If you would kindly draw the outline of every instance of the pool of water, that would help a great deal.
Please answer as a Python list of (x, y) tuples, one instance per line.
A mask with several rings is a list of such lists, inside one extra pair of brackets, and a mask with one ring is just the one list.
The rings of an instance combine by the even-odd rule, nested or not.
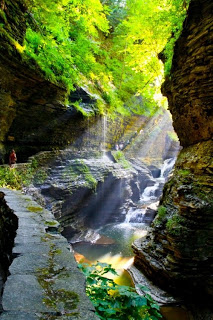
[[(142, 223), (122, 223), (120, 224), (109, 224), (97, 230), (101, 237), (94, 243), (88, 242), (79, 242), (72, 245), (74, 250), (76, 259), (78, 262), (95, 263), (98, 261), (107, 263), (112, 265), (116, 270), (119, 275), (113, 278), (116, 283), (124, 285), (135, 286), (129, 274), (126, 270), (133, 262), (133, 252), (131, 246), (133, 241), (146, 235), (148, 226)], [(161, 306), (161, 312), (164, 320), (193, 320), (193, 319), (190, 313), (185, 307), (179, 306)]]
[(78, 262), (95, 263), (98, 261), (106, 263), (111, 264), (114, 269), (116, 269), (118, 276), (114, 278), (115, 282), (119, 284), (126, 285), (134, 286), (133, 282), (130, 275), (126, 270), (133, 262), (133, 252), (131, 248), (131, 245), (133, 241), (145, 235), (147, 231), (146, 230), (147, 228), (145, 224), (130, 224), (123, 223), (119, 224), (109, 224), (95, 231), (99, 233), (100, 237), (95, 243), (87, 242), (79, 242), (72, 245), (73, 249), (75, 253), (75, 257)]
[(83, 255), (89, 260), (96, 261), (106, 254), (116, 255), (120, 255), (124, 257), (132, 257), (133, 253), (131, 247), (133, 241), (147, 234), (147, 225), (140, 223), (130, 224), (122, 223), (120, 224), (109, 224), (95, 231), (97, 231), (101, 237), (95, 243), (83, 242), (77, 243), (73, 245), (74, 250), (77, 251)]

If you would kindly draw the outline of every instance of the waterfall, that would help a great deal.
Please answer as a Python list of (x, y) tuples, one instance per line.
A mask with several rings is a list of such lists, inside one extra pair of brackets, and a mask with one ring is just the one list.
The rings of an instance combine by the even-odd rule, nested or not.
[(157, 180), (153, 186), (150, 186), (145, 188), (143, 193), (142, 194), (140, 199), (140, 203), (146, 202), (150, 202), (150, 200), (156, 200), (156, 191), (158, 190), (160, 183), (158, 182), (159, 180), (159, 178), (156, 178), (156, 180)]
[(143, 221), (143, 219), (146, 209), (140, 209), (142, 208), (138, 209), (132, 208), (130, 209), (129, 210), (127, 214), (126, 213), (125, 223), (130, 224), (128, 223), (135, 222), (142, 223)]
[(107, 117), (105, 114), (103, 117), (103, 150), (105, 151), (106, 144), (106, 140), (107, 126)]
[(160, 177), (163, 178), (169, 177), (168, 176), (174, 165), (176, 160), (176, 158), (170, 158), (165, 160), (163, 165), (161, 169), (161, 173)]
[(102, 127), (103, 127), (102, 133), (103, 131), (102, 136), (103, 134), (102, 138), (101, 149), (103, 153), (102, 158), (104, 160), (110, 161), (109, 160), (109, 159), (107, 155), (106, 154), (106, 149), (107, 151), (106, 144), (107, 128), (107, 117), (105, 114), (103, 117), (103, 123)]
[(87, 138), (88, 142), (87, 143), (89, 149), (91, 146), (91, 141), (90, 126), (90, 119), (88, 116), (87, 123)]
[[(158, 178), (153, 179), (154, 181), (154, 185), (146, 187), (141, 195), (138, 207), (129, 209), (126, 215), (125, 222), (126, 223), (139, 223), (144, 222), (144, 217), (148, 209), (152, 211), (154, 211), (154, 207), (158, 204), (158, 201), (162, 192), (164, 184), (165, 184), (166, 180), (174, 165), (176, 160), (176, 158), (171, 158), (165, 160), (161, 168), (161, 170), (160, 177)], [(142, 208), (140, 207), (143, 206)]]

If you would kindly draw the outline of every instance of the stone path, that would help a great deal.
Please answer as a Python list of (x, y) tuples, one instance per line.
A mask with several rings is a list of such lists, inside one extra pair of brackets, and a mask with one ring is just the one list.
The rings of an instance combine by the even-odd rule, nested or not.
[(3, 312), (0, 316), (0, 320), (11, 320), (15, 319), (20, 320), (68, 320), (70, 319), (75, 320), (79, 319), (84, 320), (96, 320), (100, 319), (94, 313), (94, 308), (85, 293), (85, 279), (82, 273), (78, 269), (73, 255), (70, 250), (67, 240), (58, 233), (59, 224), (48, 210), (44, 209), (29, 196), (24, 194), (19, 191), (14, 191), (6, 189), (0, 189), (5, 195), (5, 200), (9, 208), (13, 210), (18, 219), (18, 227), (13, 250), (14, 259), (9, 269), (10, 274), (5, 284), (2, 300), (3, 308)]

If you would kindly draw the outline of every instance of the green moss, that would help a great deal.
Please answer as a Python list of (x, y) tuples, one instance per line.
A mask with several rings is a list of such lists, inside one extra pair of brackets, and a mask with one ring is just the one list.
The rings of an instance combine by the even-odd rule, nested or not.
[(165, 217), (167, 211), (166, 207), (162, 206), (161, 205), (158, 209), (158, 217), (162, 219), (163, 218)]
[(166, 229), (169, 234), (175, 236), (181, 236), (183, 234), (184, 230), (183, 228), (186, 221), (184, 218), (177, 214), (175, 214), (167, 221), (166, 225)]
[(57, 254), (61, 254), (61, 250), (56, 248), (56, 244), (51, 244), (49, 253), (48, 254), (48, 266), (45, 268), (39, 268), (37, 278), (39, 283), (44, 291), (45, 298), (43, 299), (43, 303), (48, 307), (52, 308), (57, 312), (57, 316), (51, 314), (48, 318), (46, 314), (40, 317), (40, 320), (46, 319), (58, 319), (59, 314), (60, 312), (60, 316), (64, 315), (63, 319), (70, 319), (67, 317), (76, 316), (79, 314), (74, 311), (77, 307), (79, 300), (79, 296), (75, 292), (63, 289), (55, 289), (54, 287), (55, 279), (60, 276), (61, 273), (65, 274), (66, 268), (59, 268), (54, 261)]
[(182, 169), (178, 171), (178, 175), (179, 174), (183, 176), (187, 176), (192, 172), (190, 170), (186, 169)]
[(44, 211), (42, 210), (44, 209), (40, 207), (30, 206), (26, 208), (28, 209), (28, 210), (35, 213), (38, 212)]
[(0, 19), (5, 23), (7, 23), (7, 18), (5, 13), (1, 8), (0, 11)]
[(116, 162), (121, 164), (124, 169), (132, 169), (132, 167), (128, 160), (126, 160), (124, 155), (122, 151), (118, 150), (120, 151), (112, 151), (112, 154)]
[(161, 205), (158, 209), (158, 212), (156, 217), (153, 222), (153, 226), (159, 226), (163, 221), (166, 217), (167, 211), (166, 207), (162, 206)]
[(77, 159), (68, 167), (64, 175), (66, 176), (64, 177), (69, 177), (71, 182), (78, 182), (82, 180), (84, 184), (85, 185), (90, 188), (92, 189), (96, 189), (97, 183), (97, 181), (93, 176), (89, 168), (84, 162), (83, 160), (79, 159)]
[(45, 221), (45, 224), (49, 226), (57, 226), (58, 224), (58, 222), (56, 221)]
[(166, 133), (168, 134), (168, 135), (171, 140), (177, 142), (179, 141), (178, 137), (176, 133), (172, 131), (170, 131)]
[(81, 104), (80, 106), (81, 101), (78, 101), (74, 103), (69, 103), (69, 105), (71, 105), (75, 107), (75, 109), (79, 111), (85, 118), (87, 118), (91, 117), (95, 115), (94, 112), (93, 107), (89, 108), (91, 109), (85, 110)]

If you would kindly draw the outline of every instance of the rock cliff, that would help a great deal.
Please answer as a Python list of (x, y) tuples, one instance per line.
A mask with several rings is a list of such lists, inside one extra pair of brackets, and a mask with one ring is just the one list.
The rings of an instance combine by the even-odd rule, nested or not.
[[(7, 206), (5, 202), (3, 194), (0, 191), (0, 253), (1, 257), (0, 268), (0, 290), (2, 293), (4, 283), (7, 277), (8, 273), (8, 268), (12, 260), (12, 250), (14, 243), (15, 233), (16, 235), (16, 230), (18, 226), (18, 222), (17, 218), (13, 213)], [(0, 300), (0, 313), (2, 309), (1, 297)]]
[[(150, 277), (158, 284), (172, 291), (176, 294), (183, 295), (188, 299), (205, 299), (213, 296), (213, 186), (212, 182), (213, 164), (213, 144), (212, 140), (213, 122), (212, 108), (213, 102), (212, 92), (213, 88), (213, 59), (212, 55), (213, 49), (213, 0), (192, 0), (190, 4), (187, 17), (185, 21), (182, 33), (176, 44), (170, 78), (166, 80), (163, 86), (163, 92), (168, 97), (170, 110), (172, 114), (174, 127), (178, 135), (183, 148), (178, 157), (173, 175), (165, 186), (158, 213), (146, 238), (137, 241), (133, 244), (135, 255), (135, 265)], [(203, 293), (198, 295), (198, 291)]]
[[(0, 124), (1, 128), (0, 135), (0, 163), (7, 161), (9, 150), (15, 147), (19, 162), (26, 161), (28, 157), (42, 150), (50, 150), (62, 148), (68, 145), (74, 144), (79, 147), (88, 143), (89, 138), (96, 136), (92, 143), (97, 147), (101, 145), (102, 135), (103, 121), (97, 109), (96, 101), (101, 98), (89, 92), (87, 87), (77, 88), (75, 92), (68, 94), (67, 90), (62, 86), (54, 84), (47, 80), (37, 64), (32, 60), (27, 59), (22, 53), (23, 49), (25, 32), (27, 23), (33, 24), (33, 20), (31, 15), (23, 4), (23, 1), (16, 1), (6, 0), (2, 2), (0, 10)], [(111, 134), (108, 138), (108, 143), (114, 145), (123, 132), (124, 128), (135, 120), (125, 117), (118, 117), (120, 118), (113, 122)], [(71, 105), (77, 101), (80, 101), (81, 107), (88, 116), (83, 116), (81, 112)], [(146, 122), (146, 117), (139, 117), (142, 122)], [(89, 130), (89, 134), (84, 132)]]
[(27, 190), (30, 193), (37, 197), (44, 206), (50, 209), (64, 227), (69, 227), (69, 238), (80, 236), (89, 230), (94, 230), (108, 223), (124, 221), (127, 210), (134, 205), (134, 201), (138, 201), (143, 190), (149, 185), (154, 185), (152, 173), (148, 168), (139, 161), (132, 163), (115, 161), (113, 155), (116, 151), (103, 154), (103, 152), (91, 150), (87, 151), (77, 151), (73, 147), (65, 150), (57, 152), (42, 152), (31, 158), (31, 160), (39, 163), (39, 171), (35, 176), (33, 183)]

